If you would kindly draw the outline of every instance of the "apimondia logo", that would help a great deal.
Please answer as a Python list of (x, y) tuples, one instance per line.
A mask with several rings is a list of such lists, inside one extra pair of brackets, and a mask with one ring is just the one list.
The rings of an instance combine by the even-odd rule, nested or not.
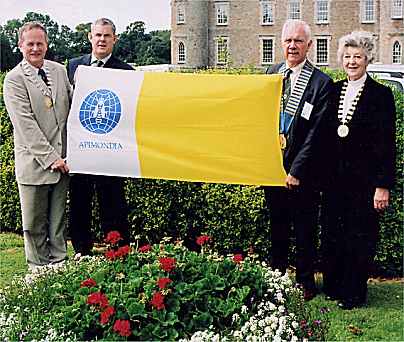
[(115, 128), (119, 121), (121, 116), (121, 104), (117, 95), (112, 91), (105, 89), (98, 89), (86, 96), (80, 107), (79, 118), (81, 125), (90, 132), (98, 134), (106, 134), (110, 132)]

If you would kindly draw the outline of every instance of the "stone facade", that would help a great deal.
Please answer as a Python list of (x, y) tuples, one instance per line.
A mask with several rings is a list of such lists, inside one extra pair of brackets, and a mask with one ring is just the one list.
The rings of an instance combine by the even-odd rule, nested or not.
[[(293, 12), (311, 26), (313, 44), (309, 57), (316, 64), (334, 68), (338, 67), (336, 52), (339, 37), (356, 30), (365, 30), (373, 33), (376, 39), (376, 62), (387, 64), (393, 63), (393, 47), (395, 52), (395, 63), (404, 64), (404, 41), (403, 0), (234, 0), (171, 0), (171, 62), (175, 65), (197, 68), (229, 63), (234, 67), (250, 65), (266, 68), (269, 64), (280, 62), (282, 58), (280, 34), (284, 22)], [(268, 15), (263, 22), (263, 9), (271, 9)], [(290, 10), (294, 4), (299, 11)], [(218, 44), (224, 48), (219, 51)]]

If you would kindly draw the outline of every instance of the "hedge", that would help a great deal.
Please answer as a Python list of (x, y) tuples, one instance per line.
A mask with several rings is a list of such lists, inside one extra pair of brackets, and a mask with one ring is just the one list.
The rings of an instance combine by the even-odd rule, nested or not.
[[(264, 206), (263, 191), (258, 187), (233, 185), (198, 183), (144, 179), (128, 179), (126, 183), (126, 193), (130, 211), (129, 216), (132, 238), (156, 243), (165, 236), (183, 239), (186, 244), (193, 248), (194, 237), (203, 233), (211, 235), (222, 253), (247, 251), (252, 249), (265, 259), (270, 251), (268, 214)], [(400, 276), (403, 271), (403, 237), (402, 224), (404, 216), (403, 211), (403, 161), (404, 132), (403, 128), (404, 94), (395, 92), (397, 115), (397, 133), (396, 137), (397, 151), (397, 182), (392, 195), (392, 204), (381, 220), (381, 227), (374, 271), (379, 275), (390, 276)], [(1, 143), (0, 150), (1, 166), (0, 207), (1, 211), (0, 230), (21, 233), (21, 219), (18, 195), (14, 174), (12, 127), (0, 95), (0, 127)], [(96, 237), (100, 238), (101, 233), (97, 216), (95, 217), (92, 228)], [(233, 69), (225, 71), (233, 74), (257, 72), (251, 69)], [(342, 73), (327, 71), (335, 79), (340, 78)], [(1, 96), (4, 74), (0, 74), (1, 87), (0, 92)], [(215, 70), (210, 70), (204, 72), (218, 72)], [(319, 237), (321, 233), (321, 227), (319, 227)]]

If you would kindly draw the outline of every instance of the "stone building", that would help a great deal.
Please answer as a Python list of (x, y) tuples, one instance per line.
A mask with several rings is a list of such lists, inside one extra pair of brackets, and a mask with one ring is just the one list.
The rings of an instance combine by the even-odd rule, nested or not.
[(286, 19), (301, 19), (307, 22), (312, 30), (313, 45), (309, 57), (317, 66), (338, 67), (336, 53), (339, 37), (355, 30), (365, 30), (373, 33), (376, 41), (376, 62), (387, 64), (404, 64), (404, 29), (403, 14), (404, 0), (171, 0), (171, 62), (175, 65), (194, 68), (230, 64), (235, 67), (250, 65), (264, 68), (283, 59), (280, 44), (282, 25)]

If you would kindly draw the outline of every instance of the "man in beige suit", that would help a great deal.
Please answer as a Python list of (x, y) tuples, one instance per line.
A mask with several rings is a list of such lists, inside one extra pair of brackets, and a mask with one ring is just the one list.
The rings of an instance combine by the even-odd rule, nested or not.
[(66, 149), (66, 124), (70, 103), (71, 89), (65, 69), (62, 65), (44, 59), (48, 45), (48, 37), (45, 29), (40, 23), (30, 22), (23, 25), (19, 32), (19, 47), (24, 59), (12, 70), (6, 75), (4, 83), (4, 99), (14, 130), (15, 158), (15, 170), (19, 191), (22, 214), (26, 260), (30, 269), (49, 264), (62, 262), (66, 257), (65, 226), (65, 208), (68, 183), (68, 166), (64, 160)]

